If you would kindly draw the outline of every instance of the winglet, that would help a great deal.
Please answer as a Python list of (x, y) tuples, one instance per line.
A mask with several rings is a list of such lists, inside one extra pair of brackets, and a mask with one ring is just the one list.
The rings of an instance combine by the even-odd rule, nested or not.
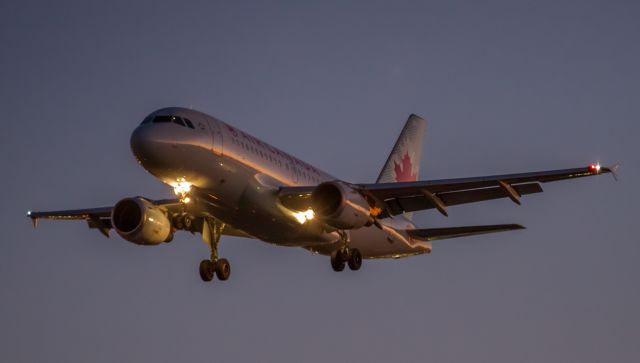
[(38, 223), (38, 217), (33, 216), (31, 211), (29, 211), (28, 210), (27, 215), (31, 220), (33, 224), (34, 228), (36, 228)]
[(618, 170), (620, 165), (621, 164), (617, 163), (612, 166), (606, 168), (608, 169), (608, 170), (612, 175), (615, 181), (618, 181)]

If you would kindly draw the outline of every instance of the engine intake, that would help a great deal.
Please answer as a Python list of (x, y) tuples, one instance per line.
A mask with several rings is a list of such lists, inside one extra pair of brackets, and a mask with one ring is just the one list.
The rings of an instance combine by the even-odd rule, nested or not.
[(172, 237), (171, 223), (163, 211), (152, 203), (145, 199), (140, 197), (126, 198), (118, 202), (113, 208), (111, 217), (112, 225), (118, 234), (127, 241), (140, 245), (157, 245), (163, 242), (171, 241)]
[(323, 183), (317, 186), (312, 193), (311, 197), (312, 201), (312, 207), (316, 215), (320, 217), (324, 222), (337, 229), (355, 229), (370, 225), (374, 222), (370, 214), (370, 207), (365, 198), (357, 191), (344, 183), (331, 181)]

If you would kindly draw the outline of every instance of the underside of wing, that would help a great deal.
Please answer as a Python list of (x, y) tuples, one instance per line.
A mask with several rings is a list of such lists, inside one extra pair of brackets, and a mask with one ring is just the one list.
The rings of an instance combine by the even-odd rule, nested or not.
[(468, 226), (458, 227), (433, 228), (423, 229), (415, 229), (406, 231), (412, 239), (424, 241), (432, 241), (453, 238), (500, 232), (513, 230), (524, 229), (524, 226), (517, 224), (501, 224), (497, 225)]
[(507, 198), (520, 205), (520, 198), (525, 195), (543, 192), (541, 183), (591, 176), (612, 172), (613, 168), (609, 168), (594, 164), (587, 167), (526, 173), (498, 175), (468, 178), (422, 181), (403, 183), (369, 184), (361, 184), (362, 192), (381, 202), (379, 206), (383, 211), (379, 218), (387, 217), (403, 213), (427, 209), (437, 209), (441, 214), (448, 215), (447, 207), (457, 205), (503, 198)]
[[(446, 207), (450, 206), (504, 198), (509, 197), (508, 193), (501, 187), (491, 187), (458, 191), (444, 192), (432, 196), (436, 198), (427, 197), (422, 193), (415, 195), (387, 199), (385, 202), (387, 209), (387, 215), (396, 215), (405, 212), (411, 212), (442, 207), (443, 211), (446, 211)], [(513, 186), (519, 196), (543, 192), (539, 183), (527, 183)], [(436, 197), (443, 203), (440, 206)]]
[[(520, 205), (520, 198), (525, 195), (539, 193), (543, 191), (540, 183), (571, 179), (598, 175), (606, 173), (613, 173), (617, 167), (605, 167), (594, 164), (587, 167), (557, 170), (466, 178), (405, 182), (366, 184), (349, 184), (358, 191), (370, 201), (372, 210), (376, 209), (382, 212), (373, 214), (379, 219), (405, 213), (428, 209), (436, 209), (444, 215), (448, 215), (447, 207), (457, 205), (503, 198), (507, 198)], [(281, 187), (279, 193), (280, 201), (285, 207), (295, 210), (305, 210), (311, 207), (311, 196), (316, 186), (299, 186), (297, 187)]]
[[(48, 211), (29, 211), (27, 214), (31, 219), (35, 227), (40, 219), (59, 220), (85, 220), (90, 228), (97, 229), (104, 235), (108, 237), (113, 226), (111, 218), (113, 206), (105, 207), (68, 210)], [(179, 199), (174, 199), (152, 200), (143, 198), (161, 210), (168, 216), (184, 215), (185, 212), (198, 215), (194, 211), (190, 211), (188, 206)], [(252, 238), (253, 237), (242, 231), (234, 228), (226, 224), (221, 231), (222, 235), (234, 236)], [(173, 227), (180, 230), (182, 227)]]
[[(40, 219), (60, 220), (86, 220), (88, 223), (90, 228), (107, 229), (107, 230), (112, 228), (111, 217), (113, 206), (104, 207), (68, 210), (46, 211), (29, 211), (26, 216), (30, 217), (35, 227), (37, 224)], [(163, 200), (149, 200), (150, 202), (159, 207), (169, 210), (182, 204), (179, 199), (165, 199)]]

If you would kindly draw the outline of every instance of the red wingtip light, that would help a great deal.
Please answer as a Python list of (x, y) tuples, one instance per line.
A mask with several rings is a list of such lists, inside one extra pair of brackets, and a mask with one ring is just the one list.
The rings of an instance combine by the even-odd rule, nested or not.
[(596, 173), (600, 172), (601, 167), (600, 164), (592, 164), (587, 168), (592, 172), (596, 172)]

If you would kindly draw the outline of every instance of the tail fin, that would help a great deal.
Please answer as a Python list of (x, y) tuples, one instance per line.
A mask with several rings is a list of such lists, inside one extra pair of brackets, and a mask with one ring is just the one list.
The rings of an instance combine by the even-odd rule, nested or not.
[(414, 181), (418, 179), (422, 149), (422, 145), (427, 122), (416, 114), (410, 115), (397, 140), (376, 182), (381, 183), (403, 182)]

